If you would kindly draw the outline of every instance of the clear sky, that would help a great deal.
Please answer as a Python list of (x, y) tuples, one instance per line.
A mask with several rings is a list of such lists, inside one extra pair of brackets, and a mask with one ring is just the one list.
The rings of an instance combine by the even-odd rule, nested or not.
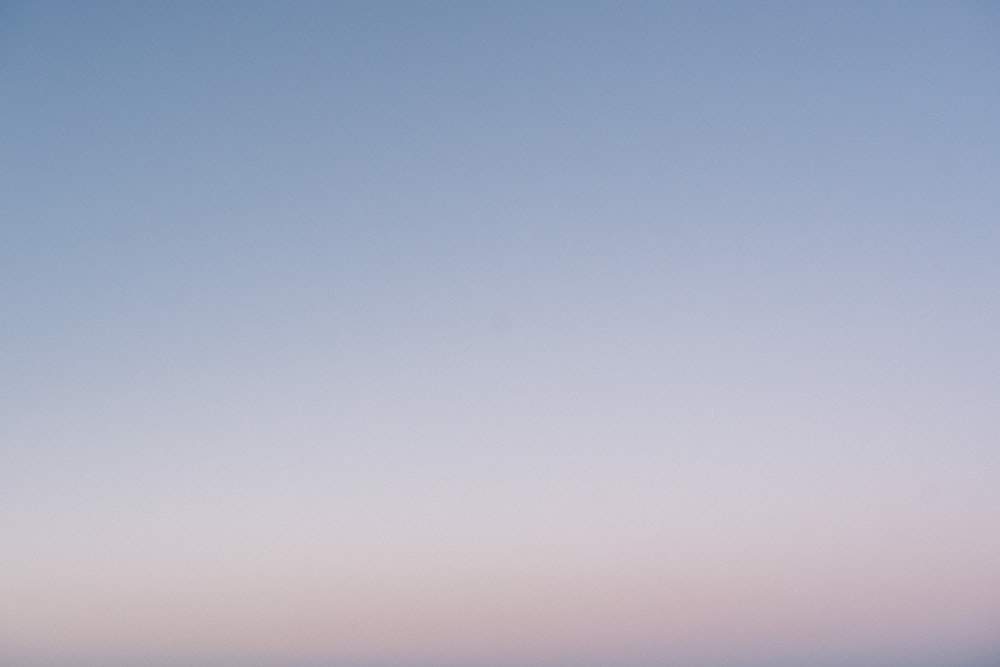
[(585, 2), (5, 2), (0, 5), (0, 661), (61, 660), (73, 666), (114, 659), (259, 661), (410, 667), (433, 665), (943, 665), (1000, 650), (1000, 13), (992, 2), (595, 3)]

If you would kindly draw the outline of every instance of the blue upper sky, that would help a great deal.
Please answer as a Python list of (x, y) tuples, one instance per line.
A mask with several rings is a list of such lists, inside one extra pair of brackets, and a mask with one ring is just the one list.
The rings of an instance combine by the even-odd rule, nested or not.
[[(0, 648), (31, 655), (169, 651), (342, 656), (388, 660), (632, 658), (879, 654), (980, 650), (1000, 614), (1000, 185), (1000, 11), (990, 3), (573, 2), (7, 2), (0, 8), (0, 525), (12, 548), (0, 578)], [(298, 610), (288, 628), (267, 615), (273, 607)], [(208, 622), (190, 627), (185, 610), (208, 605)], [(752, 590), (786, 590), (761, 611)], [(528, 614), (534, 589), (553, 602)]]

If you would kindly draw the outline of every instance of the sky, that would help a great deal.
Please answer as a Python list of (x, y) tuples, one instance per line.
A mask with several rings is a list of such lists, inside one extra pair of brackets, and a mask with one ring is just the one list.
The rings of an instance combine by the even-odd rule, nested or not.
[(0, 661), (7, 665), (297, 665), (405, 667), (776, 667), (957, 665), (1000, 654), (1000, 13), (994, 2), (577, 2), (0, 2)]

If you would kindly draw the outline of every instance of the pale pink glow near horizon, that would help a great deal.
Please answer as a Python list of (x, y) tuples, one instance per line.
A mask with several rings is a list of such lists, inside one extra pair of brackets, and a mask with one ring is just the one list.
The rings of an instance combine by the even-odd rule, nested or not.
[[(829, 534), (834, 525), (809, 525), (802, 513), (794, 512), (764, 540), (747, 527), (741, 536), (708, 515), (700, 539), (684, 530), (670, 531), (638, 516), (632, 530), (567, 534), (567, 520), (551, 533), (529, 533), (527, 524), (464, 543), (417, 533), (367, 545), (367, 550), (313, 542), (290, 546), (290, 536), (270, 541), (284, 546), (270, 551), (257, 546), (251, 559), (201, 553), (187, 545), (168, 562), (147, 554), (98, 579), (86, 581), (86, 565), (48, 583), (50, 599), (36, 599), (37, 608), (22, 607), (14, 629), (25, 645), (82, 653), (111, 646), (140, 653), (180, 646), (209, 655), (250, 653), (363, 661), (464, 661), (477, 662), (663, 656), (685, 659), (714, 657), (720, 660), (803, 654), (822, 649), (884, 651), (988, 642), (994, 631), (987, 620), (1000, 614), (996, 593), (1000, 577), (981, 578), (998, 546), (988, 540), (970, 541), (964, 526), (915, 527), (877, 517), (848, 544), (845, 533)], [(457, 534), (462, 527), (439, 521), (423, 526), (444, 536)], [(758, 527), (751, 512), (732, 506), (730, 513)]]
[(993, 628), (976, 619), (997, 613), (995, 602), (981, 592), (965, 590), (951, 582), (929, 586), (910, 580), (893, 587), (878, 586), (877, 577), (829, 577), (824, 589), (789, 586), (789, 573), (784, 571), (741, 581), (716, 573), (707, 581), (688, 576), (687, 581), (651, 587), (647, 577), (640, 588), (617, 579), (610, 585), (592, 581), (570, 581), (555, 587), (548, 576), (541, 583), (517, 578), (498, 588), (464, 585), (461, 579), (442, 577), (409, 591), (404, 585), (318, 586), (312, 593), (286, 590), (248, 598), (245, 592), (229, 595), (216, 583), (211, 600), (187, 593), (183, 598), (143, 594), (143, 608), (136, 609), (136, 594), (118, 599), (105, 588), (83, 609), (63, 608), (64, 617), (25, 618), (17, 629), (28, 644), (82, 653), (111, 645), (140, 652), (180, 646), (210, 654), (243, 652), (365, 660), (469, 660), (481, 662), (506, 656), (522, 659), (664, 656), (682, 658), (707, 655), (722, 658), (792, 654), (823, 648), (835, 652), (846, 646), (884, 650), (988, 641)]

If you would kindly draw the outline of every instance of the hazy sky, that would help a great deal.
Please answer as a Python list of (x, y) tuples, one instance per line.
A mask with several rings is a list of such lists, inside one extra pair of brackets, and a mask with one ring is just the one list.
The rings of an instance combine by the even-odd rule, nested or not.
[(1000, 9), (987, 2), (462, 3), (10, 2), (0, 3), (0, 661), (33, 660), (318, 660), (330, 665), (623, 665), (876, 664), (985, 655), (1000, 644)]

